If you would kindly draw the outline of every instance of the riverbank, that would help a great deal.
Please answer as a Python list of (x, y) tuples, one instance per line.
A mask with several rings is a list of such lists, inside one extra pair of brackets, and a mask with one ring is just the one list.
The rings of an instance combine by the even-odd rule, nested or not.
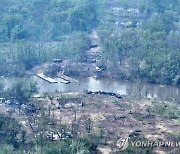
[[(178, 87), (170, 86), (166, 86), (153, 84), (149, 84), (140, 82), (133, 82), (118, 80), (113, 79), (109, 80), (108, 78), (95, 79), (94, 77), (76, 77), (75, 79), (80, 82), (72, 82), (68, 84), (61, 83), (60, 77), (55, 79), (59, 82), (51, 84), (35, 76), (30, 77), (37, 83), (37, 88), (38, 86), (39, 93), (45, 93), (66, 92), (82, 92), (86, 90), (93, 91), (98, 91), (111, 92), (122, 95), (128, 96), (134, 98), (144, 98), (156, 100), (167, 101), (171, 102), (180, 103), (180, 90)], [(10, 88), (14, 81), (20, 80), (23, 78), (2, 78), (1, 81), (3, 81), (5, 85), (5, 89)]]
[[(96, 31), (97, 30), (93, 30), (89, 37), (91, 42), (91, 45), (90, 45), (88, 50), (83, 51), (83, 53), (84, 57), (83, 57), (78, 61), (74, 61), (71, 59), (66, 58), (62, 58), (60, 62), (54, 62), (44, 63), (40, 65), (38, 65), (34, 67), (30, 70), (29, 69), (28, 74), (36, 74), (47, 71), (49, 65), (53, 67), (53, 65), (60, 68), (61, 72), (57, 72), (58, 75), (58, 73), (62, 73), (68, 76), (73, 77), (92, 77), (92, 76), (97, 79), (104, 78), (109, 78), (109, 80), (115, 79), (116, 80), (126, 80), (136, 82), (143, 82), (147, 83), (158, 84), (167, 85), (167, 83), (163, 81), (159, 81), (155, 79), (147, 78), (141, 74), (141, 75), (136, 72), (133, 72), (136, 70), (132, 70), (130, 63), (131, 62), (127, 59), (122, 60), (121, 62), (115, 61), (106, 60), (105, 56), (103, 52), (102, 43), (101, 45), (100, 39)], [(171, 83), (173, 85), (179, 86), (179, 81), (180, 79), (178, 75), (177, 76)]]
[[(123, 97), (119, 98), (105, 94), (95, 93), (88, 94), (84, 93), (55, 93), (53, 94), (36, 94), (30, 99), (31, 105), (33, 101), (33, 112), (28, 112), (29, 109), (24, 105), (21, 109), (19, 114), (17, 109), (12, 111), (9, 106), (1, 105), (2, 114), (3, 113), (8, 115), (11, 112), (11, 116), (18, 120), (23, 125), (23, 129), (27, 132), (26, 137), (28, 141), (33, 140), (41, 129), (42, 128), (46, 131), (44, 135), (51, 136), (48, 141), (53, 142), (61, 140), (64, 138), (64, 134), (68, 134), (67, 138), (78, 138), (90, 136), (93, 136), (93, 140), (97, 142), (100, 147), (105, 145), (106, 148), (111, 149), (111, 152), (118, 150), (117, 141), (120, 138), (128, 137), (135, 139), (139, 139), (132, 135), (135, 134), (139, 137), (143, 137), (143, 140), (154, 141), (154, 140), (161, 141), (173, 141), (177, 140), (177, 136), (175, 135), (178, 131), (180, 126), (179, 119), (180, 117), (173, 117), (174, 113), (179, 111), (179, 105), (176, 104), (176, 108), (172, 109), (171, 107), (167, 106), (169, 112), (168, 116), (157, 112), (154, 109), (155, 105), (161, 104), (166, 105), (169, 103), (164, 103), (160, 101), (155, 101), (144, 99), (132, 99)], [(174, 152), (178, 150), (178, 148), (168, 147), (157, 147), (153, 148), (153, 152)], [(65, 126), (63, 132), (62, 131), (60, 126)], [(39, 122), (43, 119), (44, 121), (43, 125)], [(141, 148), (135, 147), (141, 151)]]

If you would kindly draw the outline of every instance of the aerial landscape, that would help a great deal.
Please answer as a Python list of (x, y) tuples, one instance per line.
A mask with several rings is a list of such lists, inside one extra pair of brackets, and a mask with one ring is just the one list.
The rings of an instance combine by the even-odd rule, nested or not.
[(0, 154), (127, 154), (180, 154), (180, 149), (180, 0), (30, 0), (0, 0)]

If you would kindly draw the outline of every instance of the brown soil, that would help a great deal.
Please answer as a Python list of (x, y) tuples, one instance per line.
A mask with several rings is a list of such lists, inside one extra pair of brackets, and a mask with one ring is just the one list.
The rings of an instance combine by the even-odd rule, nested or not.
[[(126, 137), (132, 133), (137, 131), (142, 135), (149, 140), (160, 140), (165, 141), (170, 140), (169, 134), (178, 133), (180, 124), (176, 121), (164, 118), (158, 115), (151, 113), (150, 116), (146, 109), (152, 105), (150, 100), (143, 100), (121, 99), (105, 95), (92, 94), (86, 95), (88, 94), (76, 93), (62, 94), (58, 94), (54, 94), (43, 96), (38, 97), (40, 98), (32, 98), (33, 102), (37, 102), (41, 104), (45, 110), (45, 114), (47, 115), (50, 106), (50, 118), (55, 120), (57, 122), (61, 121), (62, 124), (70, 125), (76, 121), (79, 125), (79, 136), (83, 136), (88, 133), (84, 128), (83, 121), (83, 117), (89, 116), (92, 121), (93, 125), (91, 132), (97, 134), (102, 130), (105, 134), (108, 139), (109, 146), (105, 148), (109, 148), (113, 145), (110, 145), (119, 138), (122, 137)], [(33, 133), (30, 127), (27, 122), (28, 116), (23, 115), (18, 113), (18, 109), (10, 115), (21, 122), (24, 128), (28, 133), (30, 137)], [(66, 108), (61, 106), (58, 100), (60, 98), (67, 99), (66, 103), (75, 105)], [(0, 112), (6, 114), (8, 114), (9, 107), (1, 105)], [(34, 117), (41, 117), (40, 112), (32, 115)], [(163, 147), (162, 149), (155, 149), (158, 151), (164, 151)], [(79, 99), (73, 99), (77, 97)], [(75, 117), (75, 112), (76, 114), (76, 120)], [(102, 152), (104, 150), (101, 148)], [(173, 150), (172, 148), (168, 150)], [(80, 104), (83, 103), (83, 105)]]

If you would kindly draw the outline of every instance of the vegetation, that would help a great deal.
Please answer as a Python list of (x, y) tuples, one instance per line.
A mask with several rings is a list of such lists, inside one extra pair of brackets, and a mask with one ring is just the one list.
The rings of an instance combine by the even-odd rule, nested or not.
[[(162, 2), (154, 0), (139, 0), (135, 3), (133, 0), (127, 1), (124, 0), (120, 1), (116, 0), (112, 2), (105, 0), (101, 1), (97, 0), (41, 0), (21, 3), (14, 0), (0, 1), (2, 8), (0, 11), (1, 15), (0, 24), (0, 75), (11, 76), (23, 76), (27, 70), (44, 62), (52, 62), (54, 58), (68, 58), (74, 61), (83, 61), (85, 55), (85, 51), (89, 49), (90, 41), (87, 34), (94, 28), (97, 28), (101, 41), (100, 43), (103, 48), (103, 63), (107, 69), (108, 67), (107, 59), (116, 65), (121, 64), (116, 70), (118, 78), (139, 79), (154, 83), (173, 84), (179, 85), (179, 74), (180, 60), (179, 44), (180, 40), (179, 33), (179, 0), (170, 1), (166, 0)], [(124, 67), (125, 65), (128, 66), (128, 72)]]
[(43, 154), (47, 154), (51, 153), (56, 154), (73, 154), (77, 153), (84, 154), (91, 154), (91, 152), (93, 152), (95, 146), (96, 149), (96, 145), (92, 144), (94, 143), (90, 143), (85, 139), (67, 139), (69, 140), (60, 141), (59, 143), (53, 144), (48, 144), (42, 147), (41, 150)]
[(6, 93), (7, 93), (7, 97), (9, 98), (13, 98), (19, 102), (19, 103), (23, 103), (27, 102), (30, 97), (32, 94), (33, 93), (37, 92), (38, 91), (37, 86), (37, 85), (33, 80), (28, 78), (29, 79), (24, 79), (17, 81), (16, 81), (12, 84), (11, 88), (8, 89)]
[(156, 103), (150, 108), (150, 112), (153, 112), (162, 116), (166, 118), (173, 119), (179, 119), (180, 117), (180, 109), (179, 105), (172, 103)]
[[(59, 58), (63, 58), (67, 57), (73, 61), (77, 61), (81, 60), (85, 53), (85, 50), (88, 48), (89, 40), (86, 33), (75, 32), (70, 34), (64, 41), (60, 42), (41, 43), (39, 42), (31, 42), (28, 40), (19, 41), (15, 44), (2, 44), (2, 48), (0, 50), (0, 75), (9, 76), (21, 76), (25, 75), (26, 71), (37, 65), (41, 64), (45, 62), (53, 62), (53, 59)], [(3, 52), (3, 50), (7, 50), (7, 52)]]
[(0, 6), (2, 6), (0, 13), (1, 17), (0, 22), (0, 75), (11, 76), (23, 76), (26, 71), (37, 65), (47, 61), (51, 62), (55, 58), (61, 58), (68, 57), (73, 60), (81, 60), (84, 54), (83, 52), (89, 47), (89, 41), (87, 36), (87, 32), (97, 23), (96, 9), (94, 1), (88, 0), (82, 0), (78, 1), (72, 0), (45, 0), (34, 0), (30, 2), (26, 2), (22, 3), (14, 0), (10, 0), (5, 2), (0, 1)]
[[(135, 147), (131, 145), (124, 151), (122, 152), (125, 154), (138, 153), (149, 154), (153, 153), (153, 147)], [(144, 136), (139, 134), (140, 133), (133, 132), (129, 135), (132, 142), (137, 141), (144, 142), (142, 141), (146, 142), (148, 141)]]
[(49, 65), (45, 73), (46, 76), (55, 77), (56, 77), (58, 72), (62, 70), (61, 69), (58, 65), (53, 64), (55, 65)]
[(4, 144), (2, 148), (0, 149), (0, 153), (5, 154), (3, 153), (8, 153), (15, 154), (28, 152), (38, 154), (40, 152), (42, 154), (52, 154), (50, 153), (57, 154), (77, 154), (75, 153), (82, 154), (91, 154), (92, 150), (91, 148), (91, 144), (86, 141), (87, 140), (79, 139), (67, 139), (69, 140), (60, 141), (56, 143), (49, 143), (43, 146), (36, 145), (30, 148), (27, 148), (29, 147), (25, 145), (21, 147), (22, 148), (18, 150), (13, 147), (13, 146), (8, 144)]
[(56, 142), (57, 143), (49, 142), (49, 144), (47, 140), (42, 141), (45, 143), (43, 145), (34, 143), (32, 145), (30, 144), (25, 143), (26, 139), (26, 131), (24, 131), (19, 123), (14, 119), (8, 116), (6, 116), (0, 115), (0, 131), (1, 135), (0, 142), (0, 153), (4, 154), (5, 153), (17, 154), (18, 153), (27, 153), (25, 152), (32, 153), (39, 153), (47, 154), (51, 153), (56, 154), (73, 154), (78, 153), (85, 154), (89, 154), (96, 149), (97, 144), (96, 146), (94, 143), (90, 143), (87, 139), (68, 139)]
[(92, 27), (96, 25), (97, 21), (96, 9), (95, 0), (78, 0), (80, 1), (72, 0), (45, 0), (47, 1), (40, 0), (34, 0), (30, 2), (24, 2), (23, 5), (21, 1), (9, 0), (7, 1), (1, 1), (0, 6), (3, 6), (1, 10), (0, 31), (0, 38), (1, 42), (7, 42), (11, 41), (15, 42), (19, 40), (39, 40), (43, 41), (54, 40), (62, 40), (64, 35), (68, 35), (74, 31), (89, 31)]
[(180, 139), (180, 133), (178, 132), (176, 133), (170, 133), (169, 136), (178, 140)]
[[(131, 104), (129, 104), (129, 100), (116, 98), (115, 96), (96, 94), (83, 94), (71, 93), (65, 94), (57, 93), (55, 94), (49, 94), (35, 95), (28, 100), (28, 103), (24, 104), (20, 113), (18, 113), (17, 109), (8, 116), (1, 116), (4, 118), (0, 119), (0, 135), (2, 135), (2, 142), (0, 141), (0, 152), (5, 153), (10, 153), (14, 154), (19, 153), (33, 153), (37, 154), (41, 153), (45, 154), (50, 153), (74, 154), (79, 153), (86, 154), (97, 153), (99, 146), (103, 145), (110, 147), (112, 146), (112, 150), (117, 149), (117, 138), (120, 138), (119, 134), (125, 134), (129, 135), (130, 139), (134, 141), (146, 141), (146, 138), (141, 138), (139, 134), (145, 135), (153, 133), (161, 133), (161, 130), (151, 127), (160, 121), (164, 121), (163, 127), (166, 127), (167, 122), (175, 127), (170, 129), (170, 132), (177, 132), (174, 130), (178, 130), (178, 125), (175, 125), (175, 121), (170, 121), (153, 113), (152, 111), (148, 113), (146, 110), (149, 106), (145, 105), (142, 107), (143, 101), (135, 101)], [(152, 153), (153, 147), (143, 147), (139, 146), (137, 147), (129, 145), (129, 147), (122, 153)], [(29, 108), (30, 112), (24, 112), (24, 108)], [(175, 140), (178, 136), (176, 133), (177, 137), (172, 135), (170, 137)], [(15, 135), (10, 133), (7, 131), (13, 132), (15, 128)], [(23, 124), (19, 125), (15, 119), (16, 119)], [(128, 133), (133, 129), (134, 133), (130, 134)], [(74, 108), (71, 104), (77, 105)], [(138, 123), (142, 127), (137, 127)], [(13, 143), (11, 143), (12, 137), (13, 139)], [(108, 102), (104, 102), (105, 99)], [(4, 113), (10, 113), (9, 111)], [(6, 140), (10, 138), (10, 141)], [(9, 107), (7, 107), (8, 111)], [(175, 109), (173, 109), (174, 113)], [(10, 136), (14, 135), (14, 137)]]
[[(122, 71), (123, 66), (128, 64), (129, 71), (128, 76), (126, 73), (126, 78), (131, 79), (139, 79), (155, 83), (171, 84), (174, 83), (178, 85), (178, 77), (180, 73), (179, 70), (180, 65), (179, 58), (180, 60), (179, 42), (180, 40), (178, 22), (179, 24), (179, 1), (169, 1), (167, 0), (162, 2), (153, 0), (154, 1), (147, 0), (143, 1), (139, 0), (139, 5), (137, 4), (133, 6), (133, 1), (121, 2), (115, 1), (116, 7), (111, 6), (108, 10), (106, 6), (106, 12), (99, 29), (99, 33), (101, 37), (101, 42), (103, 47), (104, 59), (114, 62), (114, 65), (120, 62), (120, 66), (119, 71)], [(122, 7), (122, 3), (127, 6)]]
[[(140, 125), (145, 129), (137, 130), (137, 132), (145, 131), (146, 133), (152, 129), (155, 125), (156, 114), (160, 115), (158, 119), (169, 121), (165, 119), (180, 119), (180, 109), (179, 105), (165, 102), (161, 103), (152, 103), (150, 107), (135, 101), (131, 104), (125, 101), (120, 102), (120, 97), (111, 101), (110, 100), (114, 95), (106, 97), (99, 94), (78, 96), (75, 98), (61, 94), (61, 98), (50, 96), (50, 94), (44, 94), (42, 98), (31, 97), (33, 93), (38, 92), (37, 84), (30, 78), (26, 78), (27, 73), (32, 71), (34, 67), (46, 63), (50, 63), (44, 75), (55, 77), (59, 71), (63, 71), (65, 75), (72, 75), (77, 76), (84, 72), (95, 75), (89, 71), (95, 69), (97, 76), (108, 76), (112, 74), (115, 78), (143, 81), (154, 83), (180, 85), (180, 18), (180, 0), (108, 0), (33, 0), (29, 1), (7, 0), (0, 0), (0, 77), (24, 77), (16, 81), (6, 90), (5, 85), (0, 81), (1, 110), (10, 115), (0, 115), (0, 154), (32, 153), (53, 154), (86, 154), (97, 153), (97, 146), (104, 144), (109, 146), (113, 145), (118, 136), (135, 128)], [(152, 153), (153, 148), (136, 148), (131, 146), (123, 153)], [(100, 39), (95, 45), (89, 36), (92, 32), (96, 31)], [(90, 55), (87, 51), (94, 46), (101, 47), (102, 52), (95, 52)], [(138, 134), (130, 134), (131, 140), (143, 140), (146, 138), (139, 138)], [(55, 59), (62, 59), (63, 64), (61, 69), (61, 65), (56, 63), (52, 64)], [(170, 134), (172, 138), (179, 139), (179, 133), (175, 134)], [(157, 132), (162, 133), (161, 129), (155, 129), (152, 133), (157, 134)], [(78, 67), (83, 62), (87, 68)], [(170, 132), (175, 132), (178, 126), (176, 125)], [(140, 98), (140, 83), (137, 87)], [(88, 64), (88, 56), (93, 59)], [(62, 123), (63, 118), (68, 124)], [(17, 111), (16, 105), (18, 105), (19, 113)], [(102, 102), (97, 99), (102, 98)], [(100, 131), (94, 133), (96, 129)], [(58, 136), (57, 142), (55, 136)], [(96, 113), (100, 111), (103, 113)]]
[(1, 81), (0, 83), (0, 98), (3, 94), (4, 90), (4, 85)]
[(18, 140), (18, 134), (19, 136), (22, 132), (21, 131), (21, 125), (14, 119), (10, 117), (6, 116), (0, 114), (0, 130), (1, 136), (0, 141), (1, 145), (0, 146), (2, 146), (2, 144), (9, 144), (14, 146), (12, 147), (18, 148), (21, 144), (21, 140), (22, 139)]

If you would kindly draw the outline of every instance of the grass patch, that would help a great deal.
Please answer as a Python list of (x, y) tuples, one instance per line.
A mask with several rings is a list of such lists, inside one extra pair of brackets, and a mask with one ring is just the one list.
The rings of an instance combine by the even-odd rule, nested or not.
[(169, 119), (180, 119), (180, 106), (178, 104), (166, 102), (162, 102), (164, 103), (158, 103), (154, 104), (153, 102), (153, 104), (150, 108), (150, 112), (152, 112), (162, 116)]
[(180, 132), (176, 132), (178, 133), (173, 133), (169, 134), (169, 136), (175, 139), (180, 140)]

